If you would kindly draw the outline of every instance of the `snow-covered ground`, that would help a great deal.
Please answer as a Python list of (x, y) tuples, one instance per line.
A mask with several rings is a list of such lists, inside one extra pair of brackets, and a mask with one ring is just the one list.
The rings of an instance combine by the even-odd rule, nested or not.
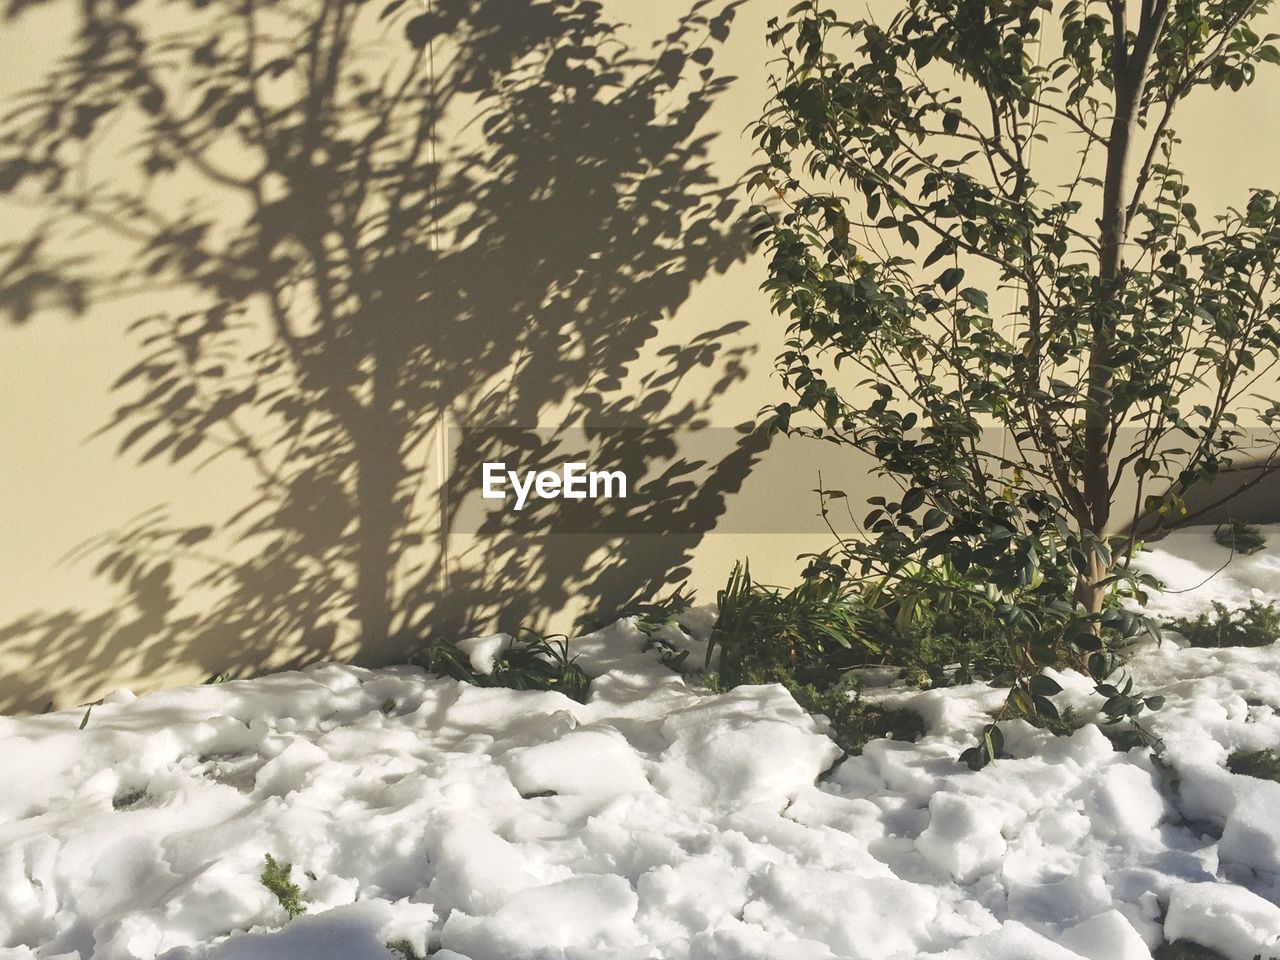
[[(390, 960), (406, 949), (441, 960), (809, 960), (934, 957), (948, 960), (1146, 960), (1161, 942), (1192, 938), (1234, 960), (1280, 955), (1280, 784), (1228, 773), (1223, 762), (1232, 749), (1280, 748), (1280, 646), (1202, 651), (1170, 643), (1142, 651), (1130, 668), (1144, 692), (1168, 697), (1151, 724), (1167, 745), (1167, 768), (1141, 749), (1122, 754), (1092, 725), (1061, 739), (1016, 720), (1003, 726), (1012, 758), (974, 773), (955, 759), (1003, 696), (984, 685), (881, 695), (922, 714), (930, 729), (918, 744), (878, 741), (846, 761), (822, 728), (778, 686), (743, 687), (718, 696), (699, 691), (659, 664), (629, 620), (571, 644), (596, 679), (586, 706), (554, 693), (477, 688), (408, 668), (376, 671), (331, 664), (250, 681), (107, 698), (81, 730), (82, 711), (0, 720), (0, 957), (4, 960)], [(1278, 595), (1280, 551), (1267, 550), (1192, 591), (1155, 600), (1171, 613)], [(1174, 535), (1144, 562), (1173, 589), (1198, 584), (1227, 556), (1202, 529)], [(292, 863), (308, 913), (292, 921), (259, 879), (266, 853)], [(1055, 674), (1081, 711), (1097, 707), (1084, 677)], [(472, 658), (481, 663), (495, 642), (472, 642)]]

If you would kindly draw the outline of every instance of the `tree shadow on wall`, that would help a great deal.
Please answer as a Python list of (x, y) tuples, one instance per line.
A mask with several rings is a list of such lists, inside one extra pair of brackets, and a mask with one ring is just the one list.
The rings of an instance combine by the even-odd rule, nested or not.
[[(437, 547), (447, 535), (434, 482), (442, 424), (698, 427), (717, 395), (743, 376), (747, 347), (732, 343), (739, 324), (661, 339), (694, 283), (743, 257), (746, 235), (730, 190), (710, 174), (705, 112), (730, 84), (713, 65), (738, 3), (698, 0), (655, 46), (633, 47), (597, 3), (586, 0), (432, 0), (432, 4), (222, 0), (81, 3), (73, 47), (0, 126), (0, 187), (7, 201), (44, 211), (37, 227), (0, 250), (0, 310), (19, 325), (57, 308), (85, 315), (136, 308), (137, 361), (114, 384), (119, 405), (106, 427), (121, 456), (191, 467), (226, 457), (241, 459), (254, 478), (239, 511), (197, 526), (171, 522), (161, 508), (83, 545), (98, 575), (116, 583), (121, 600), (109, 610), (34, 614), (0, 629), (0, 652), (30, 664), (27, 673), (82, 690), (122, 667), (140, 677), (177, 663), (243, 675), (337, 655), (382, 663), (437, 635), (471, 630), (494, 618), (536, 624), (576, 596), (588, 610), (615, 611), (680, 581), (692, 549), (749, 470), (764, 441), (750, 434), (718, 460), (690, 463), (657, 434), (627, 452), (655, 478), (625, 509), (642, 525), (648, 512), (677, 513), (698, 476), (698, 520), (684, 534), (619, 543), (609, 535), (545, 538), (488, 527), (481, 536), (483, 563), (451, 576)], [(0, 711), (45, 700), (44, 691), (0, 688)], [(687, 376), (712, 382), (694, 401), (676, 399)], [(11, 0), (9, 17), (43, 0)]]

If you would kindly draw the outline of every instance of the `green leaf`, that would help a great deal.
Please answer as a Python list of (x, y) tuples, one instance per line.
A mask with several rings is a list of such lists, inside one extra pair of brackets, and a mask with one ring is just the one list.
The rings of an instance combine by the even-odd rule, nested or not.
[(927, 530), (935, 528), (940, 526), (946, 522), (947, 516), (943, 511), (935, 507), (931, 507), (925, 514), (922, 523), (923, 529)]
[(923, 262), (922, 266), (927, 269), (945, 256), (954, 252), (954, 245), (949, 239), (945, 239), (940, 242), (926, 258)]
[(1052, 696), (1061, 692), (1062, 688), (1056, 681), (1049, 677), (1044, 675), (1038, 675), (1031, 678), (1029, 685), (1032, 693), (1038, 696)]
[(912, 488), (904, 495), (901, 508), (903, 513), (911, 513), (918, 509), (924, 502), (926, 495), (926, 491), (921, 488)]
[(1060, 714), (1053, 702), (1046, 697), (1040, 696), (1035, 697), (1033, 701), (1036, 713), (1042, 716), (1055, 720), (1060, 719)]

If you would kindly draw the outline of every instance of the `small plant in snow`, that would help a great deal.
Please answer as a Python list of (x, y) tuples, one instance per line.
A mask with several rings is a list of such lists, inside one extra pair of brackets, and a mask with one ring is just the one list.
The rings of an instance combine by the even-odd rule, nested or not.
[(782, 670), (800, 682), (827, 686), (838, 680), (841, 661), (848, 667), (883, 653), (878, 645), (866, 632), (863, 606), (854, 590), (834, 578), (806, 576), (800, 585), (789, 591), (754, 583), (747, 563), (736, 564), (725, 587), (717, 595), (719, 614), (710, 636), (704, 666), (709, 671), (715, 661), (720, 682), (729, 688), (743, 683), (748, 675)]
[(694, 668), (690, 668), (686, 663), (690, 650), (677, 647), (675, 643), (661, 634), (660, 629), (663, 624), (652, 630), (647, 629), (642, 621), (637, 621), (637, 628), (646, 634), (646, 640), (642, 649), (646, 651), (656, 651), (659, 661), (674, 672), (682, 674), (696, 672)]
[(306, 909), (301, 900), (301, 889), (291, 879), (292, 863), (280, 863), (269, 852), (265, 857), (265, 866), (260, 876), (260, 881), (277, 899), (280, 905), (291, 919), (305, 913)]
[(1264, 749), (1256, 751), (1235, 750), (1228, 758), (1226, 765), (1229, 771), (1236, 774), (1280, 782), (1280, 758), (1272, 750)]
[(1091, 723), (1078, 714), (1074, 707), (1068, 706), (1053, 717), (1041, 715), (1031, 715), (1026, 718), (1032, 725), (1049, 731), (1055, 736), (1070, 736)]
[(691, 596), (684, 594), (685, 584), (681, 583), (670, 597), (651, 603), (638, 606), (631, 611), (636, 629), (646, 636), (643, 650), (656, 651), (660, 662), (676, 673), (687, 674), (697, 671), (686, 664), (689, 650), (678, 645), (668, 634), (675, 633), (681, 640), (690, 641), (694, 639), (678, 615), (688, 609), (692, 602)]
[(136, 789), (138, 790), (127, 791), (114, 796), (112, 802), (113, 809), (118, 810), (127, 809), (132, 807), (148, 797), (146, 789)]
[(1237, 646), (1254, 647), (1267, 645), (1280, 639), (1280, 611), (1274, 603), (1263, 604), (1252, 600), (1246, 607), (1232, 610), (1218, 601), (1213, 601), (1210, 609), (1192, 618), (1178, 618), (1167, 621), (1165, 625), (1183, 636), (1195, 647), (1226, 647)]
[(411, 943), (406, 938), (386, 943), (387, 950), (399, 955), (404, 960), (426, 960), (426, 958), (419, 954)]
[(569, 653), (568, 638), (561, 636), (545, 636), (523, 627), (495, 660), (493, 669), (488, 673), (477, 671), (472, 664), (469, 655), (455, 644), (446, 642), (435, 645), (413, 660), (429, 671), (484, 687), (501, 687), (520, 690), (556, 690), (580, 702), (585, 702), (589, 694), (591, 678)]
[(909, 711), (884, 708), (864, 700), (848, 682), (848, 668), (884, 654), (868, 632), (868, 610), (857, 592), (832, 580), (807, 576), (800, 585), (789, 591), (754, 583), (747, 564), (736, 564), (725, 588), (718, 593), (719, 615), (711, 634), (703, 672), (708, 687), (717, 692), (746, 684), (780, 683), (805, 711), (825, 716), (831, 723), (833, 738), (845, 752), (858, 755), (868, 740), (880, 737), (914, 741), (924, 731), (922, 719)]

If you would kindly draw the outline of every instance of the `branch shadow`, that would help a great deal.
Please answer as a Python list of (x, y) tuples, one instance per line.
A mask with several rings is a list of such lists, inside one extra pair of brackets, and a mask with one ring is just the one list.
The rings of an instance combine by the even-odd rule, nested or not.
[[(713, 175), (706, 112), (731, 86), (714, 64), (741, 0), (694, 1), (654, 45), (638, 44), (592, 0), (436, 0), (432, 5), (233, 0), (145, 2), (81, 4), (73, 47), (0, 119), (0, 195), (43, 211), (38, 228), (0, 244), (0, 318), (22, 326), (55, 311), (90, 318), (105, 304), (147, 303), (130, 328), (138, 359), (115, 383), (116, 410), (103, 427), (122, 457), (192, 469), (229, 456), (254, 478), (236, 512), (195, 525), (171, 521), (163, 505), (77, 550), (119, 593), (111, 609), (32, 613), (0, 628), (0, 656), (27, 667), (0, 681), (0, 711), (35, 707), (51, 697), (39, 682), (93, 690), (114, 677), (158, 675), (175, 664), (245, 676), (331, 657), (385, 663), (436, 637), (518, 622), (538, 626), (576, 598), (588, 609), (613, 612), (680, 582), (687, 559), (767, 442), (745, 426), (733, 450), (713, 462), (684, 462), (669, 433), (704, 426), (715, 399), (746, 374), (740, 322), (690, 337), (670, 325), (695, 284), (744, 258), (749, 239), (733, 188)], [(639, 530), (656, 516), (689, 518), (681, 532), (624, 538), (610, 531), (551, 537), (498, 524), (479, 531), (464, 564), (435, 548), (450, 541), (430, 454), (444, 427), (535, 426), (548, 423), (600, 429), (641, 425), (654, 429), (626, 442), (625, 459), (655, 479), (622, 509)], [(475, 484), (475, 457), (458, 461), (449, 485)], [(46, 0), (14, 0), (8, 19)], [(685, 400), (690, 377), (712, 386)], [(541, 438), (538, 455), (564, 459)]]

